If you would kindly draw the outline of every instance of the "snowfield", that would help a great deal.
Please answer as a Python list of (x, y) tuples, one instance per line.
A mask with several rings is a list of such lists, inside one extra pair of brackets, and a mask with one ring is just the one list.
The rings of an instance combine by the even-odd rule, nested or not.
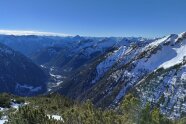
[(0, 120), (0, 124), (3, 124), (7, 121), (9, 120)]
[(60, 121), (64, 122), (63, 118), (61, 116), (57, 115), (47, 115), (48, 117), (58, 121)]
[(93, 83), (94, 83), (101, 78), (104, 74), (106, 72), (120, 59), (121, 59), (124, 53), (125, 53), (126, 48), (127, 47), (123, 46), (121, 47), (109, 56), (105, 59), (107, 60), (105, 60), (99, 64), (96, 68), (97, 76), (92, 82)]
[[(183, 43), (184, 46), (179, 46), (176, 48), (172, 48), (173, 52), (171, 52), (176, 54), (176, 56), (175, 56), (171, 59), (170, 60), (165, 62), (161, 65), (160, 66), (160, 67), (167, 68), (168, 68), (175, 65), (181, 63), (185, 58), (186, 60), (186, 58), (183, 57), (186, 57), (186, 40), (184, 40)], [(169, 54), (168, 52), (167, 57), (172, 56), (169, 50)]]
[[(152, 71), (159, 68), (165, 68), (165, 69), (173, 66), (182, 62), (183, 62), (184, 58), (185, 56), (186, 58), (186, 40), (181, 41), (181, 44), (178, 44), (177, 41), (178, 40), (176, 36), (174, 35), (172, 36), (168, 36), (164, 38), (158, 40), (150, 44), (146, 47), (145, 47), (144, 51), (151, 48), (156, 46), (160, 46), (160, 49), (157, 50), (157, 52), (151, 55), (150, 58), (144, 58), (138, 62), (138, 64), (136, 68), (137, 70), (143, 67), (144, 68), (150, 71)], [(167, 43), (169, 43), (169, 45), (164, 45)]]

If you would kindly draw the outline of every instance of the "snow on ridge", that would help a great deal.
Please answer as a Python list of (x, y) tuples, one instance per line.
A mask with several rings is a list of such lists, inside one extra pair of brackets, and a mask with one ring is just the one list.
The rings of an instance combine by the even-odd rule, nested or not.
[(154, 46), (159, 46), (157, 45), (163, 44), (167, 42), (175, 42), (178, 36), (179, 35), (173, 34), (166, 36), (157, 40), (156, 40), (148, 45), (146, 45), (148, 46), (144, 48), (146, 48)]
[(179, 34), (180, 39), (181, 38), (186, 37), (186, 32), (181, 32), (183, 33)]
[(166, 36), (153, 42), (148, 45), (147, 46), (147, 47), (152, 46), (156, 46), (160, 44), (170, 37), (171, 36)]
[[(183, 62), (184, 59), (186, 55), (186, 39), (182, 39), (184, 40), (179, 44), (176, 44), (177, 39), (181, 37), (181, 38), (185, 38), (183, 36), (183, 34), (185, 35), (185, 33), (183, 33), (182, 34), (178, 35), (174, 34), (167, 36), (161, 39), (155, 41), (151, 43), (144, 48), (143, 51), (147, 51), (145, 50), (150, 49), (153, 47), (156, 47), (160, 45), (161, 45), (161, 49), (159, 50), (154, 54), (152, 54), (150, 58), (144, 58), (138, 62), (137, 69), (143, 67), (148, 70), (151, 71), (152, 71), (158, 68), (162, 68), (162, 67), (166, 69), (167, 68), (171, 67), (182, 62)], [(165, 45), (165, 43), (172, 43), (169, 45)]]
[[(183, 38), (183, 34), (181, 38), (183, 39), (181, 43), (176, 43), (176, 38), (177, 40), (178, 35), (173, 34), (165, 37), (161, 39), (156, 40), (148, 45), (144, 48), (143, 47), (142, 51), (145, 52), (151, 49), (161, 47), (155, 52), (150, 52), (151, 56), (146, 58), (147, 57), (143, 57), (143, 58), (136, 61), (136, 65), (134, 69), (132, 71), (128, 72), (124, 71), (124, 75), (128, 77), (131, 77), (131, 75), (133, 76), (130, 81), (131, 82), (126, 84), (119, 92), (114, 101), (114, 103), (116, 103), (125, 95), (126, 91), (136, 83), (140, 78), (137, 78), (142, 76), (146, 73), (148, 73), (154, 71), (159, 68), (163, 67), (164, 68), (168, 68), (180, 63), (184, 61), (182, 60), (186, 60), (186, 40), (185, 35)], [(184, 79), (186, 74), (183, 74), (182, 78)], [(170, 42), (172, 44), (169, 44)], [(168, 44), (166, 44), (167, 42)]]
[[(171, 48), (175, 51), (176, 55), (177, 56), (175, 56), (171, 59), (170, 60), (165, 62), (161, 65), (160, 66), (160, 67), (167, 68), (168, 68), (175, 65), (180, 63), (183, 62), (183, 61), (186, 56), (186, 40), (183, 41), (185, 42), (184, 45), (181, 46), (176, 48)], [(169, 54), (166, 55), (169, 56)]]
[(124, 46), (121, 47), (117, 50), (113, 52), (115, 53), (111, 53), (113, 54), (109, 56), (103, 61), (98, 65), (97, 66), (96, 68), (97, 74), (96, 78), (91, 82), (94, 83), (101, 78), (104, 74), (106, 72), (119, 60), (122, 59), (123, 54), (125, 53), (126, 47)]

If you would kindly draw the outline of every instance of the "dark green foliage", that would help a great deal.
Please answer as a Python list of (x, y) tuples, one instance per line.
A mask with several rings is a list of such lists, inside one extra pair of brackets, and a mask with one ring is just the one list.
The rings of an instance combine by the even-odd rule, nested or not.
[(186, 117), (185, 117), (181, 119), (176, 123), (179, 124), (186, 124)]
[(130, 94), (128, 94), (122, 102), (120, 106), (118, 111), (119, 111), (121, 115), (124, 122), (126, 122), (126, 124), (135, 123), (137, 123), (139, 119), (140, 108), (140, 104), (139, 100), (134, 97)]
[(11, 114), (10, 114), (8, 122), (5, 123), (8, 124), (58, 124), (63, 123), (53, 119), (51, 119), (46, 115), (44, 110), (42, 109), (35, 109), (28, 106), (27, 106), (20, 108), (18, 111), (18, 112)]
[(16, 97), (18, 98), (15, 98), (15, 102), (18, 104), (25, 103), (25, 99), (20, 97)]
[(89, 101), (88, 101), (82, 105), (78, 106), (74, 106), (65, 112), (63, 115), (65, 123), (66, 124), (121, 124), (121, 119), (119, 118), (120, 116), (116, 114), (116, 112), (111, 110), (105, 111), (103, 111), (99, 109), (94, 108), (93, 104)]
[(0, 110), (0, 120), (2, 118), (3, 114)]
[(140, 116), (141, 116), (140, 120), (140, 124), (142, 124), (146, 123), (150, 124), (151, 120), (152, 122), (151, 117), (150, 108), (150, 104), (148, 103), (144, 109), (142, 111)]
[[(11, 112), (8, 117), (9, 117), (8, 120), (7, 124), (64, 124), (119, 124), (183, 124), (185, 123), (185, 119), (181, 119), (180, 121), (174, 122), (174, 123), (166, 118), (161, 114), (159, 109), (155, 107), (153, 109), (149, 102), (144, 108), (140, 107), (142, 106), (139, 100), (132, 95), (130, 94), (126, 95), (126, 96), (119, 106), (112, 109), (108, 109), (104, 110), (100, 108), (96, 108), (89, 100), (83, 103), (74, 102), (63, 96), (56, 94), (50, 94), (52, 95), (26, 98), (19, 98), (18, 101), (23, 101), (20, 99), (24, 99), (26, 102), (30, 103), (26, 106), (21, 107), (18, 111)], [(59, 115), (64, 119), (62, 120), (55, 120), (47, 116), (48, 115)], [(15, 100), (18, 98), (14, 98)]]
[(134, 95), (128, 94), (125, 98), (123, 102), (121, 104), (119, 110), (122, 115), (121, 114), (124, 123), (125, 121), (125, 124), (134, 124), (132, 123), (139, 124), (172, 124), (172, 122), (164, 117), (160, 112), (158, 108), (151, 108), (151, 107), (150, 103), (147, 104), (144, 109), (141, 108), (140, 101), (136, 98), (132, 96)]
[(47, 111), (49, 113), (65, 113), (63, 112), (67, 110), (65, 109), (69, 109), (72, 105), (73, 107), (74, 102), (71, 100), (65, 97), (58, 94), (51, 94), (49, 95), (45, 96), (31, 97), (26, 99), (29, 101), (29, 105), (33, 107), (38, 106), (43, 109)]
[(10, 108), (11, 102), (11, 97), (7, 94), (3, 93), (5, 94), (1, 94), (0, 97), (0, 107), (5, 108)]
[(149, 103), (148, 103), (144, 109), (143, 108), (140, 114), (140, 119), (139, 124), (172, 124), (174, 123), (170, 120), (166, 118), (161, 114), (159, 109), (157, 108), (155, 108), (151, 109), (151, 107)]

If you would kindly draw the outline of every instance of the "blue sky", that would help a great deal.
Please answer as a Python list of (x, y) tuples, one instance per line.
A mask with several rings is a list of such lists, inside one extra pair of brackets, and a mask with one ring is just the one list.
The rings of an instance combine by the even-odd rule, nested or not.
[(93, 36), (137, 36), (152, 37), (163, 36), (172, 33), (178, 33), (186, 31), (186, 0), (0, 0), (0, 29), (13, 30), (30, 30), (39, 31), (56, 32), (74, 35)]

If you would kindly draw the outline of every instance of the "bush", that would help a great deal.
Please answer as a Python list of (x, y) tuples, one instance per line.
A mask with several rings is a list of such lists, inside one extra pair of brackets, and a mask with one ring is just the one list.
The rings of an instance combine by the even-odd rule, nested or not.
[(15, 99), (15, 102), (18, 104), (25, 103), (25, 99), (23, 98), (19, 97)]
[(10, 108), (11, 106), (11, 99), (9, 95), (5, 94), (1, 94), (0, 97), (0, 107), (5, 108)]
[(25, 107), (19, 108), (18, 112), (14, 113), (10, 115), (9, 116), (8, 122), (5, 123), (8, 124), (59, 124), (63, 123), (60, 121), (56, 121), (58, 120), (51, 119), (46, 115), (44, 110), (42, 109), (35, 109), (31, 107), (27, 106), (23, 106)]
[(2, 119), (3, 114), (0, 110), (0, 119)]

